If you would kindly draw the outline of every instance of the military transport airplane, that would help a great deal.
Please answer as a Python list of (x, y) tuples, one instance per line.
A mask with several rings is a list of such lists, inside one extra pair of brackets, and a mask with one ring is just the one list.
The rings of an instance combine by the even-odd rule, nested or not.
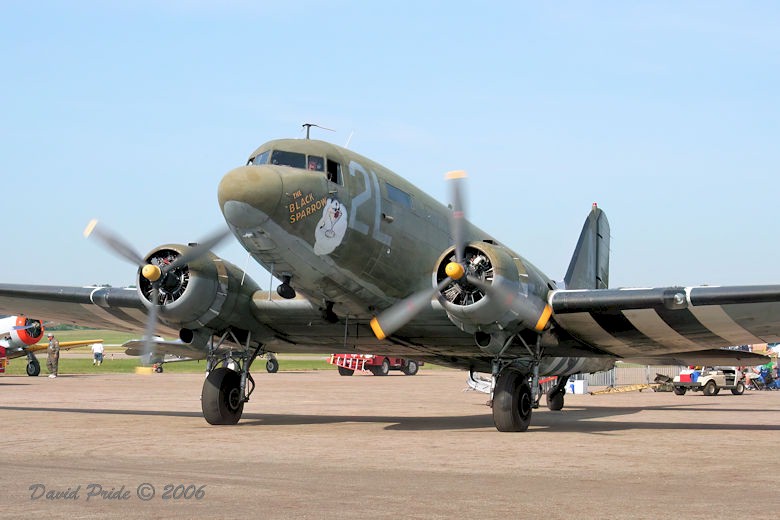
[[(40, 320), (27, 318), (23, 315), (0, 318), (0, 346), (6, 347), (6, 355), (10, 359), (27, 356), (28, 360), (26, 371), (29, 376), (38, 376), (40, 372), (40, 364), (34, 353), (48, 348), (48, 343), (39, 343), (44, 337), (44, 328)], [(67, 341), (60, 342), (60, 350), (66, 350), (76, 347), (102, 343), (102, 339)]]
[[(218, 202), (230, 231), (252, 257), (279, 280), (278, 297), (262, 290), (239, 268), (208, 251), (223, 237), (218, 234), (198, 245), (165, 244), (142, 256), (118, 235), (93, 222), (86, 231), (136, 266), (136, 288), (36, 286), (0, 283), (0, 310), (123, 330), (145, 330), (145, 337), (174, 332), (182, 342), (172, 354), (205, 358), (210, 369), (201, 393), (203, 416), (210, 424), (235, 424), (255, 387), (250, 369), (255, 358), (268, 352), (359, 352), (408, 357), (492, 375), (492, 413), (497, 430), (525, 431), (540, 400), (538, 377), (556, 375), (561, 383), (546, 393), (547, 406), (553, 410), (563, 409), (566, 375), (607, 370), (618, 360), (658, 364), (759, 364), (764, 358), (719, 347), (780, 341), (780, 286), (608, 288), (610, 233), (605, 213), (594, 205), (586, 219), (562, 286), (555, 283), (527, 260), (465, 218), (462, 190), (463, 172), (450, 172), (451, 206), (441, 204), (392, 171), (358, 153), (308, 137), (268, 141), (251, 154), (247, 163), (225, 174), (218, 187)], [(149, 339), (145, 343), (149, 355), (166, 355), (166, 344)]]

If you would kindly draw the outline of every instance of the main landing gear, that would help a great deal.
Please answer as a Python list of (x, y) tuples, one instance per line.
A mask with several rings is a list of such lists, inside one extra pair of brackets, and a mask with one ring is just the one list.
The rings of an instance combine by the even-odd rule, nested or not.
[(31, 352), (27, 352), (28, 363), (26, 367), (26, 371), (28, 376), (38, 376), (41, 370), (39, 361), (35, 355)]
[[(216, 425), (229, 425), (236, 424), (242, 416), (244, 404), (248, 400), (255, 387), (255, 383), (249, 371), (251, 365), (261, 352), (263, 345), (259, 344), (253, 350), (250, 346), (250, 337), (248, 333), (244, 348), (240, 351), (232, 351), (220, 360), (215, 353), (229, 333), (237, 344), (241, 344), (236, 338), (232, 331), (228, 331), (221, 337), (217, 346), (211, 345), (207, 359), (208, 375), (203, 385), (201, 397), (202, 410), (204, 417), (209, 424)], [(251, 387), (247, 388), (247, 383), (251, 383)], [(222, 366), (217, 367), (221, 362)]]
[[(509, 339), (506, 344), (493, 361), (492, 378), (492, 397), (490, 401), (493, 413), (494, 423), (498, 430), (504, 432), (523, 432), (527, 430), (530, 424), (533, 409), (538, 408), (542, 390), (539, 381), (539, 369), (542, 351), (540, 337), (537, 338), (537, 342), (534, 348), (529, 347), (522, 337), (517, 336), (530, 355), (530, 363), (515, 363), (511, 361), (502, 360), (500, 356), (507, 349), (513, 338)], [(558, 384), (547, 392), (547, 405), (550, 410), (561, 410), (564, 405), (566, 378), (559, 377)]]

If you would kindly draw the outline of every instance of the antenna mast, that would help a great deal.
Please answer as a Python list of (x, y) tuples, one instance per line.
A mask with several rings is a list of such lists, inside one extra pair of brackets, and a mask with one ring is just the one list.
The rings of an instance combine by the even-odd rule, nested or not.
[(301, 125), (306, 129), (306, 140), (310, 139), (310, 129), (311, 127), (315, 127), (330, 131), (335, 132), (335, 130), (311, 123), (305, 123)]

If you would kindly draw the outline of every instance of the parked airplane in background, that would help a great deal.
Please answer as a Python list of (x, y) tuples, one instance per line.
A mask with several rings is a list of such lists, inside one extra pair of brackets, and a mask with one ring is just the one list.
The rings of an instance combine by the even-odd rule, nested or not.
[[(145, 338), (174, 333), (182, 340), (173, 354), (207, 359), (210, 370), (202, 390), (202, 411), (210, 424), (235, 424), (255, 387), (250, 368), (255, 358), (268, 352), (362, 352), (410, 358), (492, 374), (492, 409), (495, 426), (502, 431), (526, 431), (540, 399), (538, 377), (556, 375), (561, 383), (547, 393), (547, 407), (559, 411), (564, 405), (564, 386), (568, 375), (607, 370), (618, 360), (663, 364), (759, 364), (764, 358), (744, 352), (717, 349), (732, 345), (780, 341), (780, 286), (608, 289), (609, 227), (605, 213), (595, 205), (589, 213), (561, 288), (524, 258), (465, 218), (463, 199), (464, 172), (450, 173), (451, 206), (442, 205), (406, 180), (364, 156), (327, 142), (305, 138), (269, 141), (251, 154), (247, 164), (225, 174), (218, 187), (218, 201), (230, 231), (254, 259), (281, 281), (276, 297), (262, 290), (241, 269), (208, 251), (227, 234), (218, 234), (198, 245), (162, 244), (143, 257), (117, 235), (94, 222), (85, 230), (135, 266), (137, 288), (36, 286), (0, 284), (0, 312), (23, 312), (43, 318), (122, 330), (145, 330)], [(144, 349), (153, 356), (167, 353), (167, 344), (148, 339)]]
[[(36, 376), (40, 374), (40, 364), (34, 352), (48, 349), (48, 342), (39, 343), (44, 337), (44, 328), (40, 320), (32, 319), (21, 315), (0, 318), (0, 346), (5, 347), (8, 359), (12, 359), (27, 355), (28, 361), (26, 371), (29, 376)], [(90, 340), (68, 341), (60, 342), (60, 349), (65, 350), (76, 347), (90, 345), (102, 342), (102, 339), (92, 339)]]

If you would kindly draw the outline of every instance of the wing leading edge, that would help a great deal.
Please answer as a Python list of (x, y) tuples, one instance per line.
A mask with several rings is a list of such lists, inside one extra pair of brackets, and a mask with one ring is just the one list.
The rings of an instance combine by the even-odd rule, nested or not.
[(675, 287), (640, 289), (570, 290), (554, 291), (549, 298), (556, 324), (577, 339), (589, 345), (623, 358), (638, 359), (691, 359), (683, 355), (705, 354), (701, 351), (745, 344), (780, 342), (780, 284), (763, 286), (699, 287)]

